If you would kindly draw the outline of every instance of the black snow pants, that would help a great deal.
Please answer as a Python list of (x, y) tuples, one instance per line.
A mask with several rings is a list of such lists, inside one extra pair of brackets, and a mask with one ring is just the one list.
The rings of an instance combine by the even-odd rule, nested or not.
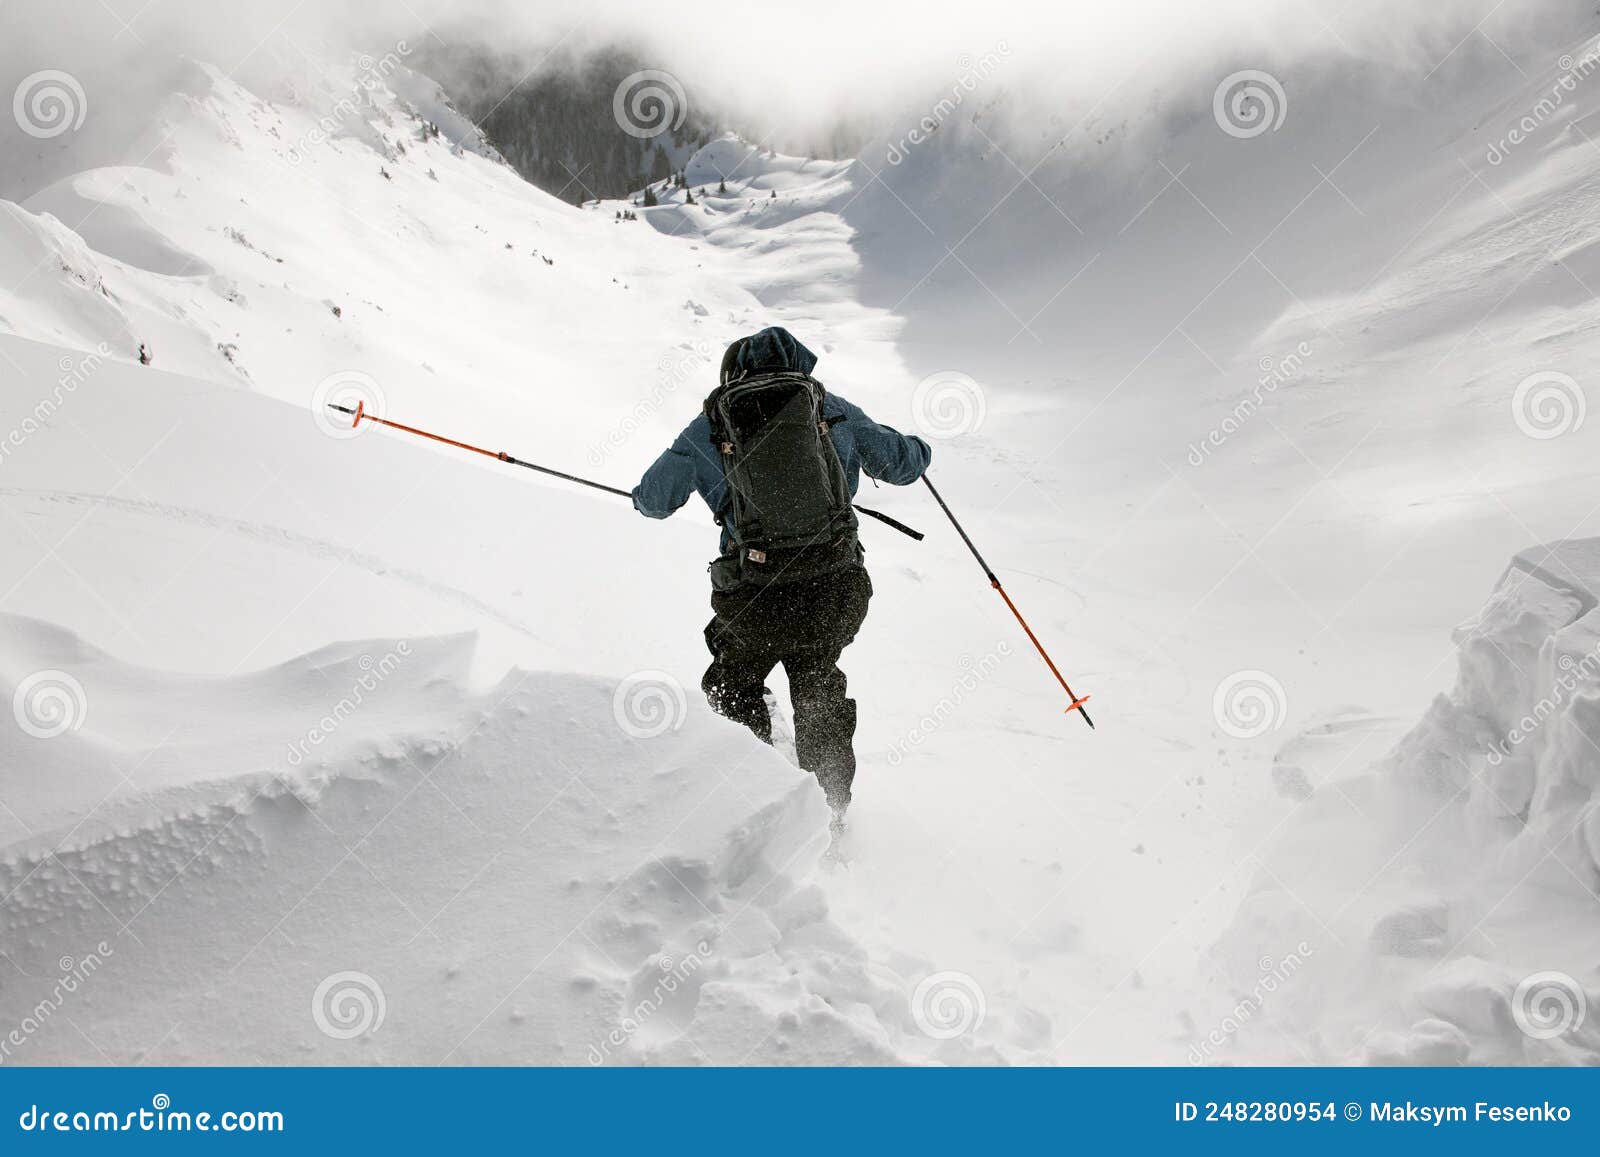
[(712, 708), (721, 714), (748, 727), (763, 742), (771, 743), (771, 719), (763, 697), (765, 677), (781, 662), (790, 683), (797, 757), (802, 768), (816, 776), (835, 812), (842, 814), (849, 802), (856, 765), (853, 747), (857, 704), (846, 695), (846, 677), (837, 665), (844, 648), (854, 639), (864, 620), (873, 588), (864, 567), (852, 567), (785, 585), (712, 592), (711, 603), (715, 616), (704, 631), (713, 659), (701, 683)]

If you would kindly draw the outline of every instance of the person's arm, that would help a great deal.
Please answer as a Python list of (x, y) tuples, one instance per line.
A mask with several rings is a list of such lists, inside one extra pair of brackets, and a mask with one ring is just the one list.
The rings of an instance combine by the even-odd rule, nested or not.
[(694, 491), (697, 451), (690, 434), (695, 426), (691, 423), (647, 470), (631, 494), (634, 508), (647, 517), (664, 519), (682, 507)]
[(834, 394), (829, 398), (842, 412), (849, 431), (853, 438), (863, 471), (871, 478), (895, 485), (909, 485), (921, 478), (931, 462), (931, 449), (927, 442), (915, 435), (905, 435), (890, 427), (875, 422), (857, 406)]

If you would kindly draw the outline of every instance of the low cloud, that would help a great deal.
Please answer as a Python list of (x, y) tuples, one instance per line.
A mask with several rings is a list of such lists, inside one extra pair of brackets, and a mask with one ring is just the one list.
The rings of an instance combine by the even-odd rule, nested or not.
[(695, 9), (638, 0), (414, 0), (396, 5), (324, 0), (314, 5), (277, 0), (110, 0), (102, 4), (63, 5), (55, 0), (9, 0), (6, 43), (0, 47), (0, 79), (9, 93), (22, 77), (42, 69), (65, 69), (82, 80), (96, 109), (111, 109), (161, 83), (164, 65), (181, 54), (207, 60), (251, 83), (270, 78), (284, 60), (353, 48), (370, 51), (408, 37), (415, 43), (491, 45), (524, 71), (554, 67), (603, 45), (629, 47), (649, 66), (671, 71), (693, 94), (738, 123), (776, 132), (781, 140), (824, 139), (840, 124), (888, 124), (958, 78), (967, 62), (1006, 47), (1005, 71), (996, 81), (1044, 114), (1072, 121), (1098, 105), (1134, 114), (1201, 81), (1223, 64), (1292, 69), (1297, 62), (1348, 56), (1427, 71), (1467, 39), (1487, 37), (1511, 45), (1553, 20), (1574, 20), (1587, 9), (1577, 0), (1328, 0), (1071, 0), (998, 0), (954, 9), (899, 0), (809, 0)]

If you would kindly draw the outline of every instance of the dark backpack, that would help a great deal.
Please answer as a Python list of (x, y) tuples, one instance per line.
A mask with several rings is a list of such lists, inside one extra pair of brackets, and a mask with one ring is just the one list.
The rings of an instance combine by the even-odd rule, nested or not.
[(713, 585), (719, 589), (786, 584), (860, 564), (861, 554), (846, 475), (829, 434), (830, 424), (823, 416), (824, 386), (808, 375), (790, 371), (759, 371), (721, 385), (706, 398), (705, 408), (726, 481), (726, 500), (717, 514), (719, 525), (731, 521), (732, 553), (712, 564)]

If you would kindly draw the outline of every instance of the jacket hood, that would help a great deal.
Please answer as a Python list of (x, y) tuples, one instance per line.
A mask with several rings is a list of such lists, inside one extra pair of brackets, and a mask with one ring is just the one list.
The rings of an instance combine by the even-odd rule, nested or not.
[(819, 358), (783, 327), (770, 327), (733, 343), (723, 361), (723, 377), (742, 376), (756, 371), (781, 370), (810, 374)]

